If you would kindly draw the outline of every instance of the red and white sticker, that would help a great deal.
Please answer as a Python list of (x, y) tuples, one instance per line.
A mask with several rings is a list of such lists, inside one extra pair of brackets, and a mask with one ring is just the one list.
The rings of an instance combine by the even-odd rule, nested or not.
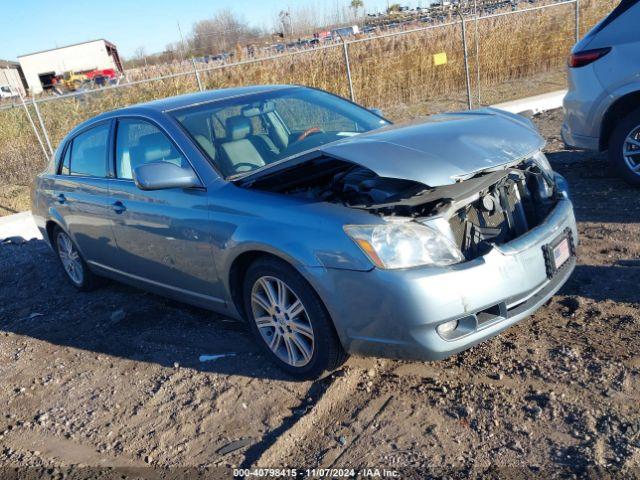
[(560, 268), (570, 257), (571, 255), (569, 243), (569, 239), (565, 237), (558, 245), (553, 248), (554, 265), (556, 269)]

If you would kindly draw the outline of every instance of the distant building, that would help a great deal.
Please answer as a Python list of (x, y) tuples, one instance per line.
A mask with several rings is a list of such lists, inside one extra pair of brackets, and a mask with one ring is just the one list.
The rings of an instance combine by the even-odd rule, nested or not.
[(26, 80), (19, 63), (11, 61), (0, 60), (0, 87), (8, 87), (13, 95), (19, 93), (23, 95), (25, 94), (26, 86)]
[(112, 69), (118, 72), (123, 72), (122, 64), (116, 46), (110, 42), (100, 39), (33, 53), (19, 56), (18, 59), (31, 93), (38, 94), (54, 85), (55, 78), (67, 72), (79, 74), (96, 70)]

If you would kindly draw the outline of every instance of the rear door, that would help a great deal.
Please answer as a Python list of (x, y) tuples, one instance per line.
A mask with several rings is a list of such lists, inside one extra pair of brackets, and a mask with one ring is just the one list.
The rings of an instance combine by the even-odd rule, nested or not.
[(113, 212), (113, 230), (119, 251), (117, 268), (126, 275), (173, 294), (190, 296), (199, 303), (215, 304), (220, 302), (218, 293), (217, 276), (212, 254), (210, 234), (207, 229), (209, 215), (207, 191), (203, 188), (182, 189), (177, 188), (149, 191), (140, 190), (133, 181), (133, 173), (136, 167), (144, 163), (155, 162), (171, 162), (185, 168), (193, 168), (182, 152), (163, 130), (149, 120), (137, 117), (121, 118), (117, 121), (115, 156), (115, 178), (111, 183), (110, 189)]
[(66, 225), (67, 230), (74, 240), (85, 260), (90, 263), (108, 264), (116, 250), (110, 222), (111, 211), (110, 207), (108, 169), (109, 147), (113, 122), (109, 120), (92, 126), (78, 134), (66, 144), (59, 172), (55, 182), (54, 197), (55, 210), (59, 213)]

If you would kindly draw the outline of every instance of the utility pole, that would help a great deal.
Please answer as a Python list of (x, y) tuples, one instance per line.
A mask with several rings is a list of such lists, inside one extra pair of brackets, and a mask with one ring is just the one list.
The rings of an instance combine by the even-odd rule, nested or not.
[(183, 60), (184, 62), (184, 55), (186, 50), (185, 45), (184, 38), (181, 29), (179, 21), (177, 21), (177, 26), (179, 33), (181, 41), (180, 58), (182, 63)]
[(287, 14), (289, 25), (289, 30), (291, 38), (293, 38), (293, 31), (292, 20), (290, 11), (290, 7), (288, 4), (287, 9)]

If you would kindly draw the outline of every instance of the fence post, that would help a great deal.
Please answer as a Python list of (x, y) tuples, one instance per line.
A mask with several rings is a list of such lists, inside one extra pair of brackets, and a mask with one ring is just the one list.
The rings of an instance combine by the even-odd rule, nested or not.
[(474, 0), (475, 26), (475, 33), (474, 31), (475, 39), (475, 46), (476, 68), (476, 76), (477, 98), (477, 103), (479, 109), (481, 106), (481, 87), (480, 82), (481, 78), (480, 71), (479, 43), (478, 20), (479, 15), (477, 7), (477, 0)]
[(49, 136), (38, 106), (35, 98), (32, 94), (32, 102), (38, 119), (47, 145), (49, 150), (50, 154), (53, 155), (53, 151)]
[(457, 7), (457, 12), (461, 19), (463, 48), (466, 83), (468, 105), (468, 109), (471, 110), (472, 108), (471, 90), (470, 81), (470, 77), (468, 61), (468, 57), (466, 37), (466, 26), (465, 19), (461, 11), (460, 7)]
[(23, 106), (26, 114), (31, 125), (38, 142), (40, 145), (45, 157), (46, 161), (48, 162), (50, 158), (43, 143), (36, 126), (29, 111), (23, 96), (19, 90), (18, 92)]
[(355, 102), (355, 97), (351, 71), (350, 62), (347, 43), (343, 36), (339, 33), (339, 37), (342, 42), (347, 76), (349, 86), (350, 98), (352, 102)]
[(579, 0), (575, 0), (575, 36), (576, 44), (580, 39), (580, 14), (579, 12), (580, 2)]
[(193, 57), (191, 58), (198, 86), (200, 92), (204, 91), (203, 90), (203, 87), (201, 81), (199, 73), (196, 66), (195, 60)]

